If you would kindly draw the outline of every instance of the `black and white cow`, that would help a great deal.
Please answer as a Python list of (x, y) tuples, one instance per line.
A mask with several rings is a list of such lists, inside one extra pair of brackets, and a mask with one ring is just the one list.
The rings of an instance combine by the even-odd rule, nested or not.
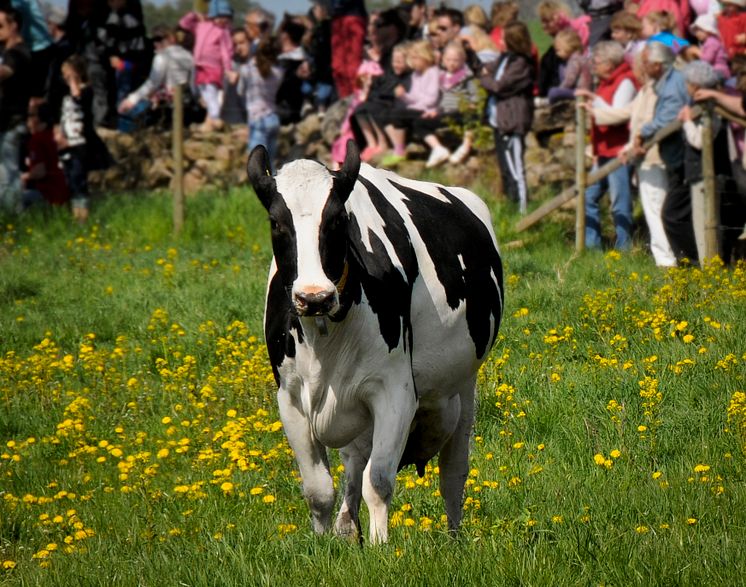
[(350, 143), (342, 170), (334, 173), (315, 161), (299, 160), (286, 164), (273, 178), (265, 149), (259, 146), (250, 153), (247, 173), (261, 202), (269, 212), (274, 258), (270, 269), (265, 315), (265, 336), (277, 384), (281, 420), (298, 464), (316, 532), (329, 530), (335, 496), (326, 447), (339, 448), (346, 475), (345, 498), (335, 522), (335, 532), (349, 537), (360, 533), (358, 514), (361, 495), (370, 509), (370, 542), (387, 541), (388, 511), (398, 469), (412, 463), (422, 475), (428, 460), (439, 454), (440, 487), (451, 531), (459, 527), (473, 418), (476, 374), (496, 339), (503, 306), (502, 266), (487, 207), (472, 191), (412, 180), (360, 163), (358, 150)]

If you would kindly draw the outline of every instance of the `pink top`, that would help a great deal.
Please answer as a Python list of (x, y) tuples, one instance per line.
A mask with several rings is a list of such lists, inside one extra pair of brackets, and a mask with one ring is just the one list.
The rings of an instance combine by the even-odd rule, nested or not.
[(193, 49), (195, 72), (195, 83), (199, 85), (210, 84), (222, 86), (224, 73), (231, 70), (231, 58), (234, 51), (229, 27), (220, 27), (210, 20), (204, 20), (197, 12), (189, 12), (179, 22), (179, 26), (193, 34), (195, 38), (195, 44)]
[(712, 65), (716, 72), (720, 74), (723, 79), (729, 79), (730, 73), (727, 54), (723, 45), (719, 38), (713, 35), (709, 35), (700, 48), (700, 59)]
[(433, 65), (422, 73), (413, 72), (411, 79), (411, 86), (409, 91), (402, 97), (402, 101), (411, 109), (425, 111), (437, 108), (439, 100), (439, 68)]

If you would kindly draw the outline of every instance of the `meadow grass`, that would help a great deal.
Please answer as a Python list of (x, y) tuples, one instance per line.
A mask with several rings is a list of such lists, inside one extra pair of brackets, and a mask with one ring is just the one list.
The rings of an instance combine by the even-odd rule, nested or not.
[[(746, 488), (743, 481), (746, 444), (746, 324), (746, 268), (711, 263), (700, 269), (659, 270), (640, 246), (631, 253), (572, 253), (571, 221), (555, 217), (504, 250), (507, 306), (499, 341), (480, 375), (478, 408), (462, 530), (457, 539), (447, 535), (437, 485), (437, 460), (420, 480), (411, 468), (401, 472), (392, 506), (390, 544), (364, 547), (312, 533), (293, 457), (284, 438), (274, 401), (274, 386), (261, 331), (266, 270), (271, 256), (265, 212), (247, 188), (190, 199), (185, 230), (177, 239), (171, 235), (168, 196), (109, 196), (96, 207), (90, 226), (74, 227), (64, 215), (32, 216), (2, 228), (0, 248), (0, 584), (15, 585), (640, 585), (743, 584), (746, 573)], [(499, 241), (514, 242), (515, 211), (482, 191), (492, 209)], [(336, 481), (343, 476), (337, 457), (331, 455)]]

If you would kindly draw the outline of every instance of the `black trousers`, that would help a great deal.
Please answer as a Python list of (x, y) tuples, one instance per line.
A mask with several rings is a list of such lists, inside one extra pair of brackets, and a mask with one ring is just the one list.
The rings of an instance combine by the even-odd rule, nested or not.
[(663, 205), (661, 214), (664, 229), (678, 263), (687, 258), (693, 264), (698, 264), (698, 253), (692, 220), (692, 208), (690, 187), (684, 178), (684, 168), (683, 164), (675, 168), (667, 166), (668, 190)]

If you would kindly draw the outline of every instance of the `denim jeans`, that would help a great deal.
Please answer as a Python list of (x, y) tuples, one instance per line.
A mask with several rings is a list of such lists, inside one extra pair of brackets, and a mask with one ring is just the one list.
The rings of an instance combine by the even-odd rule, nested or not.
[(21, 185), (20, 170), (21, 140), (25, 130), (25, 124), (18, 124), (0, 133), (0, 208), (13, 213), (18, 212), (21, 202)]
[(279, 116), (274, 113), (265, 116), (257, 120), (249, 120), (249, 142), (248, 146), (249, 152), (259, 145), (264, 145), (269, 153), (270, 164), (274, 171), (274, 160), (276, 156), (277, 146), (277, 142), (280, 126)]
[[(599, 202), (603, 195), (608, 191), (611, 199), (611, 211), (616, 233), (615, 249), (626, 250), (631, 248), (632, 242), (631, 234), (632, 228), (632, 199), (630, 185), (629, 170), (626, 165), (622, 165), (603, 179), (587, 188), (585, 195), (585, 204), (586, 224), (585, 239), (587, 248), (600, 248), (602, 244)], [(600, 156), (593, 168), (593, 171), (601, 167), (611, 159)]]

